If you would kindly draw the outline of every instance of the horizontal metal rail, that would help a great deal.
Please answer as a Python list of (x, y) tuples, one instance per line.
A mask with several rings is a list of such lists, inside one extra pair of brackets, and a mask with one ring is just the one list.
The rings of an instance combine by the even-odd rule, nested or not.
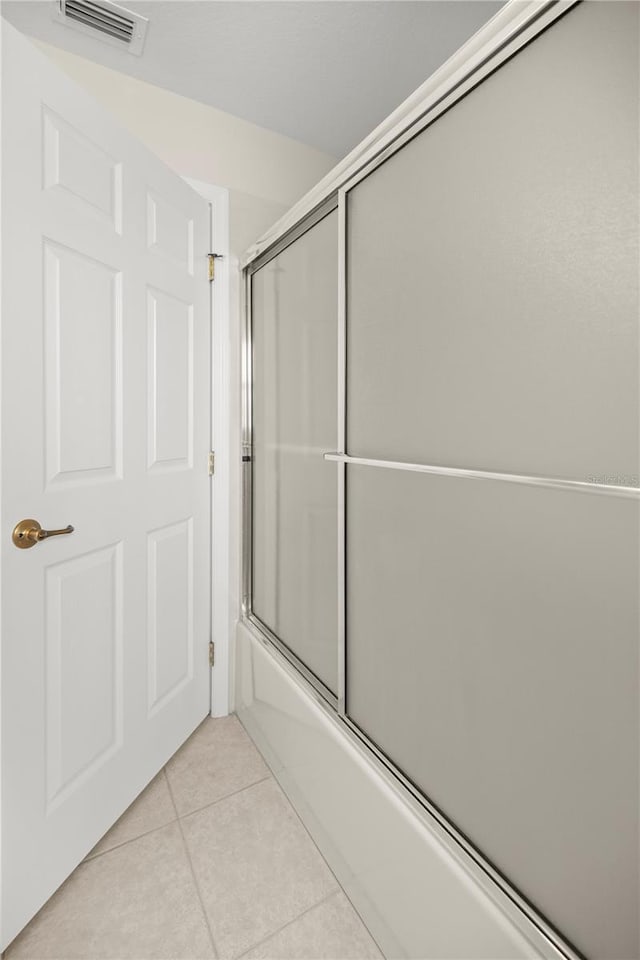
[[(398, 470), (465, 479), (491, 480), (532, 486), (634, 499), (640, 500), (640, 487), (621, 483), (599, 482), (597, 479), (582, 481), (540, 476), (498, 472), (442, 466), (420, 464), (355, 457), (335, 452), (324, 453), (324, 460), (333, 462)], [(612, 478), (605, 476), (602, 481)], [(632, 478), (624, 477), (626, 481)]]

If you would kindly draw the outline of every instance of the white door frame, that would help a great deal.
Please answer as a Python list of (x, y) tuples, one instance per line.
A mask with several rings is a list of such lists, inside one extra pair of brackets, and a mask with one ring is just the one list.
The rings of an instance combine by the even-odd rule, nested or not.
[(227, 189), (191, 178), (182, 178), (211, 204), (211, 252), (220, 256), (215, 265), (215, 279), (211, 286), (211, 450), (215, 452), (215, 470), (211, 487), (211, 568), (212, 572), (211, 595), (211, 637), (215, 645), (215, 664), (212, 670), (211, 699), (211, 715), (215, 717), (227, 716), (230, 705), (230, 672), (229, 668), (231, 617), (229, 570), (230, 566), (230, 366), (229, 253), (229, 197)]

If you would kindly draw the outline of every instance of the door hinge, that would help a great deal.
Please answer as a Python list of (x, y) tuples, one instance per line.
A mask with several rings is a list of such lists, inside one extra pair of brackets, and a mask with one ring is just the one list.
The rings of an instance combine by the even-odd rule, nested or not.
[(215, 259), (222, 259), (223, 255), (212, 253), (208, 253), (208, 278), (212, 283), (215, 279)]
[(209, 476), (213, 476), (215, 471), (215, 455), (214, 451), (210, 451), (208, 455), (208, 470)]
[(212, 667), (214, 666), (215, 659), (214, 642), (210, 640), (209, 645), (209, 666)]

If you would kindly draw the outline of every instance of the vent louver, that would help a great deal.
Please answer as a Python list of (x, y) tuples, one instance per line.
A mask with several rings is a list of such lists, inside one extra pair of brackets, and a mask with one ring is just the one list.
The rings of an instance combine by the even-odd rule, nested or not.
[(95, 29), (128, 43), (132, 40), (134, 32), (134, 22), (131, 18), (122, 16), (97, 4), (80, 0), (64, 0), (64, 12), (67, 17), (93, 27)]
[(68, 26), (94, 36), (100, 34), (100, 39), (136, 54), (141, 53), (144, 42), (148, 19), (107, 0), (56, 0), (54, 17)]

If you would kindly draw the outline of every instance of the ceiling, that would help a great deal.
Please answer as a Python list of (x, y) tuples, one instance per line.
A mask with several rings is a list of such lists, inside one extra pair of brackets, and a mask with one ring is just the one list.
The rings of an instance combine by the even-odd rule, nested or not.
[(150, 19), (144, 52), (140, 58), (60, 24), (52, 19), (52, 7), (58, 0), (3, 0), (2, 13), (22, 32), (124, 73), (218, 108), (316, 148), (338, 158), (344, 156), (503, 5), (491, 0), (132, 0), (121, 4)]

